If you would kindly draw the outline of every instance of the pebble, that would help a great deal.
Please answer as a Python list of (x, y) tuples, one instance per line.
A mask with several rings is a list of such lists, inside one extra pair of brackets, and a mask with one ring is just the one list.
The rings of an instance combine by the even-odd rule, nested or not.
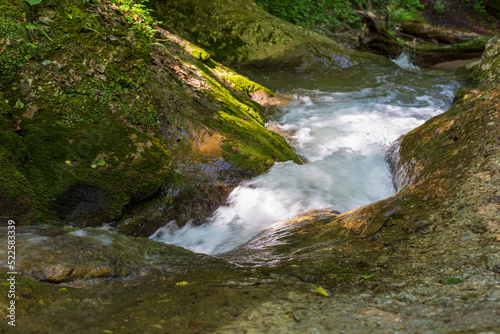
[(470, 233), (470, 232), (466, 234), (460, 238), (460, 240), (461, 242), (466, 241), (471, 239), (476, 238), (476, 235), (472, 233)]

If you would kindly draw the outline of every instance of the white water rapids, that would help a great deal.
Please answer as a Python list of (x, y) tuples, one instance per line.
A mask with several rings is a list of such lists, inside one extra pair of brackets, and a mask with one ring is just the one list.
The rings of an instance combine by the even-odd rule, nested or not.
[[(158, 241), (178, 245), (196, 252), (211, 254), (226, 252), (246, 242), (263, 230), (278, 222), (288, 219), (305, 210), (327, 208), (343, 212), (390, 196), (395, 193), (388, 164), (385, 159), (386, 150), (397, 138), (421, 124), (426, 120), (446, 110), (450, 105), (457, 86), (452, 77), (421, 73), (403, 57), (395, 62), (406, 69), (380, 69), (339, 78), (300, 78), (297, 74), (275, 74), (261, 77), (261, 83), (275, 89), (285, 81), (287, 86), (278, 90), (282, 94), (291, 94), (294, 99), (292, 104), (273, 117), (272, 124), (291, 134), (289, 139), (298, 154), (309, 162), (301, 166), (292, 162), (277, 163), (265, 174), (242, 183), (230, 195), (225, 206), (218, 208), (203, 226), (186, 225), (179, 229), (174, 221), (161, 228), (149, 238)], [(295, 75), (293, 84), (288, 81)]]

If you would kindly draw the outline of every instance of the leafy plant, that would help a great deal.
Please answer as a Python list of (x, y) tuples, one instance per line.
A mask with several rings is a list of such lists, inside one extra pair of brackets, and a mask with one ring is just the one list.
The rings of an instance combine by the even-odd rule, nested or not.
[(444, 5), (442, 1), (443, 0), (437, 0), (434, 4), (434, 9), (435, 11), (438, 15), (442, 15), (444, 12)]
[[(486, 14), (486, 10), (484, 4), (480, 1), (482, 0), (472, 0), (473, 4), (473, 9), (481, 14)], [(470, 0), (465, 0), (463, 1), (467, 4), (470, 4)]]
[(399, 0), (401, 1), (391, 2), (389, 6), (387, 6), (387, 11), (390, 18), (393, 23), (402, 23), (414, 19), (419, 19), (420, 15), (418, 10), (422, 10), (425, 6), (420, 4), (419, 0)]
[[(81, 28), (91, 31), (95, 32), (97, 34), (102, 37), (102, 34), (93, 27), (92, 23), (96, 21), (91, 20), (95, 18), (99, 15), (95, 14), (91, 14), (93, 15), (76, 15), (75, 18), (76, 19), (81, 21), (80, 26), (81, 24)], [(73, 15), (67, 14), (70, 19), (73, 19)]]
[(419, 0), (400, 0), (395, 2), (401, 7), (404, 7), (408, 9), (424, 9), (425, 7), (425, 5), (421, 4)]
[(52, 40), (41, 26), (36, 24), (37, 23), (30, 23), (25, 26), (27, 30), (38, 30), (48, 39), (53, 42), (53, 40)]
[(153, 27), (158, 24), (163, 23), (154, 19), (150, 14), (152, 10), (148, 8), (143, 4), (147, 2), (147, 0), (115, 0), (115, 4), (116, 3), (120, 5), (119, 10), (125, 14), (125, 18), (132, 24), (133, 29), (142, 32), (151, 40), (152, 40), (156, 31)]
[(398, 23), (402, 23), (410, 20), (415, 18), (415, 15), (412, 13), (403, 8), (400, 8), (393, 10), (389, 7), (387, 9), (389, 13), (392, 22)]
[(426, 7), (417, 0), (371, 0), (367, 1), (353, 0), (338, 0), (334, 1), (324, 0), (255, 0), (264, 10), (286, 21), (329, 35), (333, 32), (346, 31), (362, 28), (360, 15), (357, 12), (357, 10), (374, 12), (376, 14), (387, 13), (395, 23), (400, 23), (412, 19), (419, 19), (421, 10)]
[(44, 0), (26, 0), (27, 4), (28, 3), (32, 6), (36, 5), (42, 2)]
[(23, 109), (24, 107), (24, 103), (20, 100), (18, 99), (16, 103), (14, 108), (16, 108)]
[(357, 5), (353, 5), (350, 0), (340, 0), (336, 1), (320, 0), (306, 0), (302, 1), (290, 0), (272, 1), (274, 0), (255, 0), (266, 11), (286, 21), (299, 25), (303, 27), (322, 32), (341, 30), (346, 30), (352, 28), (361, 28), (361, 22), (360, 18), (356, 11)]

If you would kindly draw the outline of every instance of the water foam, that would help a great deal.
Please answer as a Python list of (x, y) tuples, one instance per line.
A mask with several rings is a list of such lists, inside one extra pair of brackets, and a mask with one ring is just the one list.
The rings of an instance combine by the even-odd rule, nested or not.
[(419, 70), (419, 67), (415, 65), (412, 63), (410, 55), (404, 52), (403, 52), (395, 59), (392, 61), (402, 68), (409, 70)]

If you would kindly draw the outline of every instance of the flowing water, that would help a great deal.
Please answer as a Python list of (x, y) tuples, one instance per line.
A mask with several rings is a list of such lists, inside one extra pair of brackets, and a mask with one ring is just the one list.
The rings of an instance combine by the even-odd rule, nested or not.
[(346, 68), (341, 75), (328, 75), (300, 73), (253, 73), (251, 78), (280, 93), (290, 95), (294, 98), (291, 104), (270, 117), (272, 125), (288, 133), (288, 139), (300, 156), (308, 161), (302, 165), (291, 162), (277, 163), (265, 174), (242, 183), (230, 195), (226, 206), (220, 207), (203, 226), (186, 225), (179, 229), (172, 221), (157, 231), (150, 239), (184, 247), (197, 252), (212, 254), (222, 253), (246, 242), (263, 230), (278, 222), (288, 219), (305, 210), (327, 208), (343, 212), (390, 196), (395, 193), (388, 164), (385, 159), (386, 150), (397, 138), (434, 116), (445, 111), (451, 104), (453, 96), (458, 87), (453, 76), (420, 71), (403, 56), (395, 61), (400, 67), (378, 68)]

